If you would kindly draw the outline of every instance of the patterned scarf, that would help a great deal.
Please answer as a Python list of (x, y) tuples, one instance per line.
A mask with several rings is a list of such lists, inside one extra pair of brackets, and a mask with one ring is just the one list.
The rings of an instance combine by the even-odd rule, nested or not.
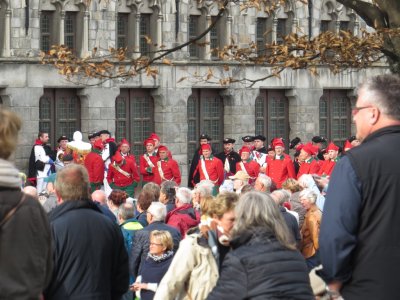
[(173, 256), (173, 252), (174, 251), (170, 250), (166, 252), (161, 255), (157, 256), (150, 253), (148, 253), (148, 258), (152, 259), (153, 261), (158, 262), (165, 260), (170, 257)]

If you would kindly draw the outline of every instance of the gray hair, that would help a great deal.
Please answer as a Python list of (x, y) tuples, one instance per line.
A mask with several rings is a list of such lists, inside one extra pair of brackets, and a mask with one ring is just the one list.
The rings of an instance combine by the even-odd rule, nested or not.
[(60, 197), (63, 201), (78, 200), (90, 199), (89, 187), (89, 177), (86, 168), (80, 165), (76, 164), (72, 164), (67, 166), (66, 166), (57, 172), (55, 184), (55, 188), (56, 192)]
[(372, 104), (377, 106), (382, 113), (396, 120), (400, 120), (400, 107), (398, 99), (400, 94), (400, 76), (392, 74), (386, 74), (369, 78), (366, 82), (360, 85), (359, 90), (364, 90), (366, 93), (366, 101)]
[(277, 190), (276, 190), (271, 193), (271, 196), (280, 207), (281, 205), (282, 207), (283, 203), (291, 201), (290, 200), (290, 193), (285, 190), (281, 189)]
[(270, 177), (264, 174), (259, 174), (258, 179), (265, 188), (266, 186), (266, 188), (269, 193), (272, 183), (272, 181)]
[(147, 208), (147, 212), (151, 214), (153, 216), (153, 220), (156, 221), (165, 221), (166, 215), (167, 215), (167, 211), (166, 207), (163, 203), (159, 202), (152, 202), (152, 203), (148, 209)]
[(249, 192), (242, 195), (235, 209), (236, 221), (232, 231), (233, 237), (239, 237), (242, 233), (254, 230), (257, 228), (261, 228), (274, 234), (278, 241), (285, 247), (289, 249), (295, 250), (296, 246), (284, 220), (283, 217), (276, 204), (270, 196), (261, 192)]
[(105, 205), (107, 201), (107, 197), (106, 193), (102, 190), (95, 190), (91, 195), (92, 200), (98, 202), (103, 205)]
[(313, 190), (309, 189), (305, 189), (301, 191), (299, 195), (299, 199), (304, 198), (306, 198), (310, 203), (311, 204), (315, 204), (318, 196)]
[(210, 180), (202, 180), (197, 184), (195, 189), (199, 194), (201, 198), (208, 197), (212, 196), (212, 191), (214, 187), (214, 183)]
[(124, 203), (119, 207), (118, 211), (118, 215), (119, 215), (121, 219), (126, 220), (130, 219), (134, 217), (134, 207), (132, 204), (128, 203)]
[(179, 202), (183, 204), (190, 204), (192, 199), (192, 193), (190, 189), (183, 187), (182, 187), (178, 189), (176, 194), (176, 198), (178, 201)]

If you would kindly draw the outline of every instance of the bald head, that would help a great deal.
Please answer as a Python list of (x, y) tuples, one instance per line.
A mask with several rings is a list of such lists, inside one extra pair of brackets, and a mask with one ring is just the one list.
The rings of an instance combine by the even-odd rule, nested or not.
[(100, 190), (95, 190), (91, 195), (91, 199), (96, 202), (100, 203), (102, 205), (106, 205), (107, 197), (106, 193), (104, 191)]
[(38, 195), (37, 194), (37, 189), (35, 187), (31, 186), (26, 186), (27, 187), (24, 187), (23, 191), (25, 194), (35, 197), (36, 199)]

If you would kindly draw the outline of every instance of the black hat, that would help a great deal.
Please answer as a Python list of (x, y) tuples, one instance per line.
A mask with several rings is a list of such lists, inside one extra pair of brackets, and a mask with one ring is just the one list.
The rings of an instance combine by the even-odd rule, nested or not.
[(106, 134), (111, 135), (110, 131), (106, 130), (102, 130), (96, 133), (100, 136), (102, 134)]
[(289, 149), (293, 149), (297, 144), (301, 142), (301, 139), (298, 137), (296, 137), (290, 141), (289, 145)]
[(244, 136), (243, 138), (242, 136), (242, 141), (245, 142), (253, 142), (254, 141), (254, 137), (252, 136)]
[(265, 141), (266, 139), (266, 137), (262, 135), (258, 135), (254, 137), (254, 140), (258, 140)]
[(317, 143), (325, 143), (326, 141), (327, 140), (323, 137), (321, 136), (315, 136), (312, 138), (312, 142)]
[(226, 138), (223, 140), (223, 144), (225, 144), (232, 143), (232, 144), (236, 142), (236, 140), (231, 138)]
[(208, 139), (206, 140), (211, 141), (212, 140), (210, 136), (206, 134), (204, 134), (204, 133), (200, 135), (199, 140), (204, 139)]
[(320, 153), (321, 151), (321, 154), (326, 154), (327, 153), (327, 149), (326, 148), (322, 148), (324, 149), (321, 149)]
[(57, 141), (57, 143), (60, 143), (60, 141), (65, 140), (69, 141), (69, 139), (64, 135), (63, 135), (59, 137)]
[(88, 134), (88, 138), (89, 140), (96, 137), (97, 136), (99, 136), (97, 132), (93, 132)]
[(355, 137), (357, 136), (352, 136), (348, 138), (348, 140), (350, 143), (358, 138)]

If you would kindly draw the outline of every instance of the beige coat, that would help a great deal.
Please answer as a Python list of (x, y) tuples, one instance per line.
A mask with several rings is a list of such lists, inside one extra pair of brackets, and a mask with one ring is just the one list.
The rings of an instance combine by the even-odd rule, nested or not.
[(210, 248), (200, 246), (197, 242), (198, 234), (186, 235), (186, 238), (180, 242), (180, 245), (167, 272), (160, 283), (155, 295), (154, 300), (172, 300), (176, 299), (193, 300), (201, 300), (206, 299), (209, 294), (216, 284), (219, 276), (217, 265)]

